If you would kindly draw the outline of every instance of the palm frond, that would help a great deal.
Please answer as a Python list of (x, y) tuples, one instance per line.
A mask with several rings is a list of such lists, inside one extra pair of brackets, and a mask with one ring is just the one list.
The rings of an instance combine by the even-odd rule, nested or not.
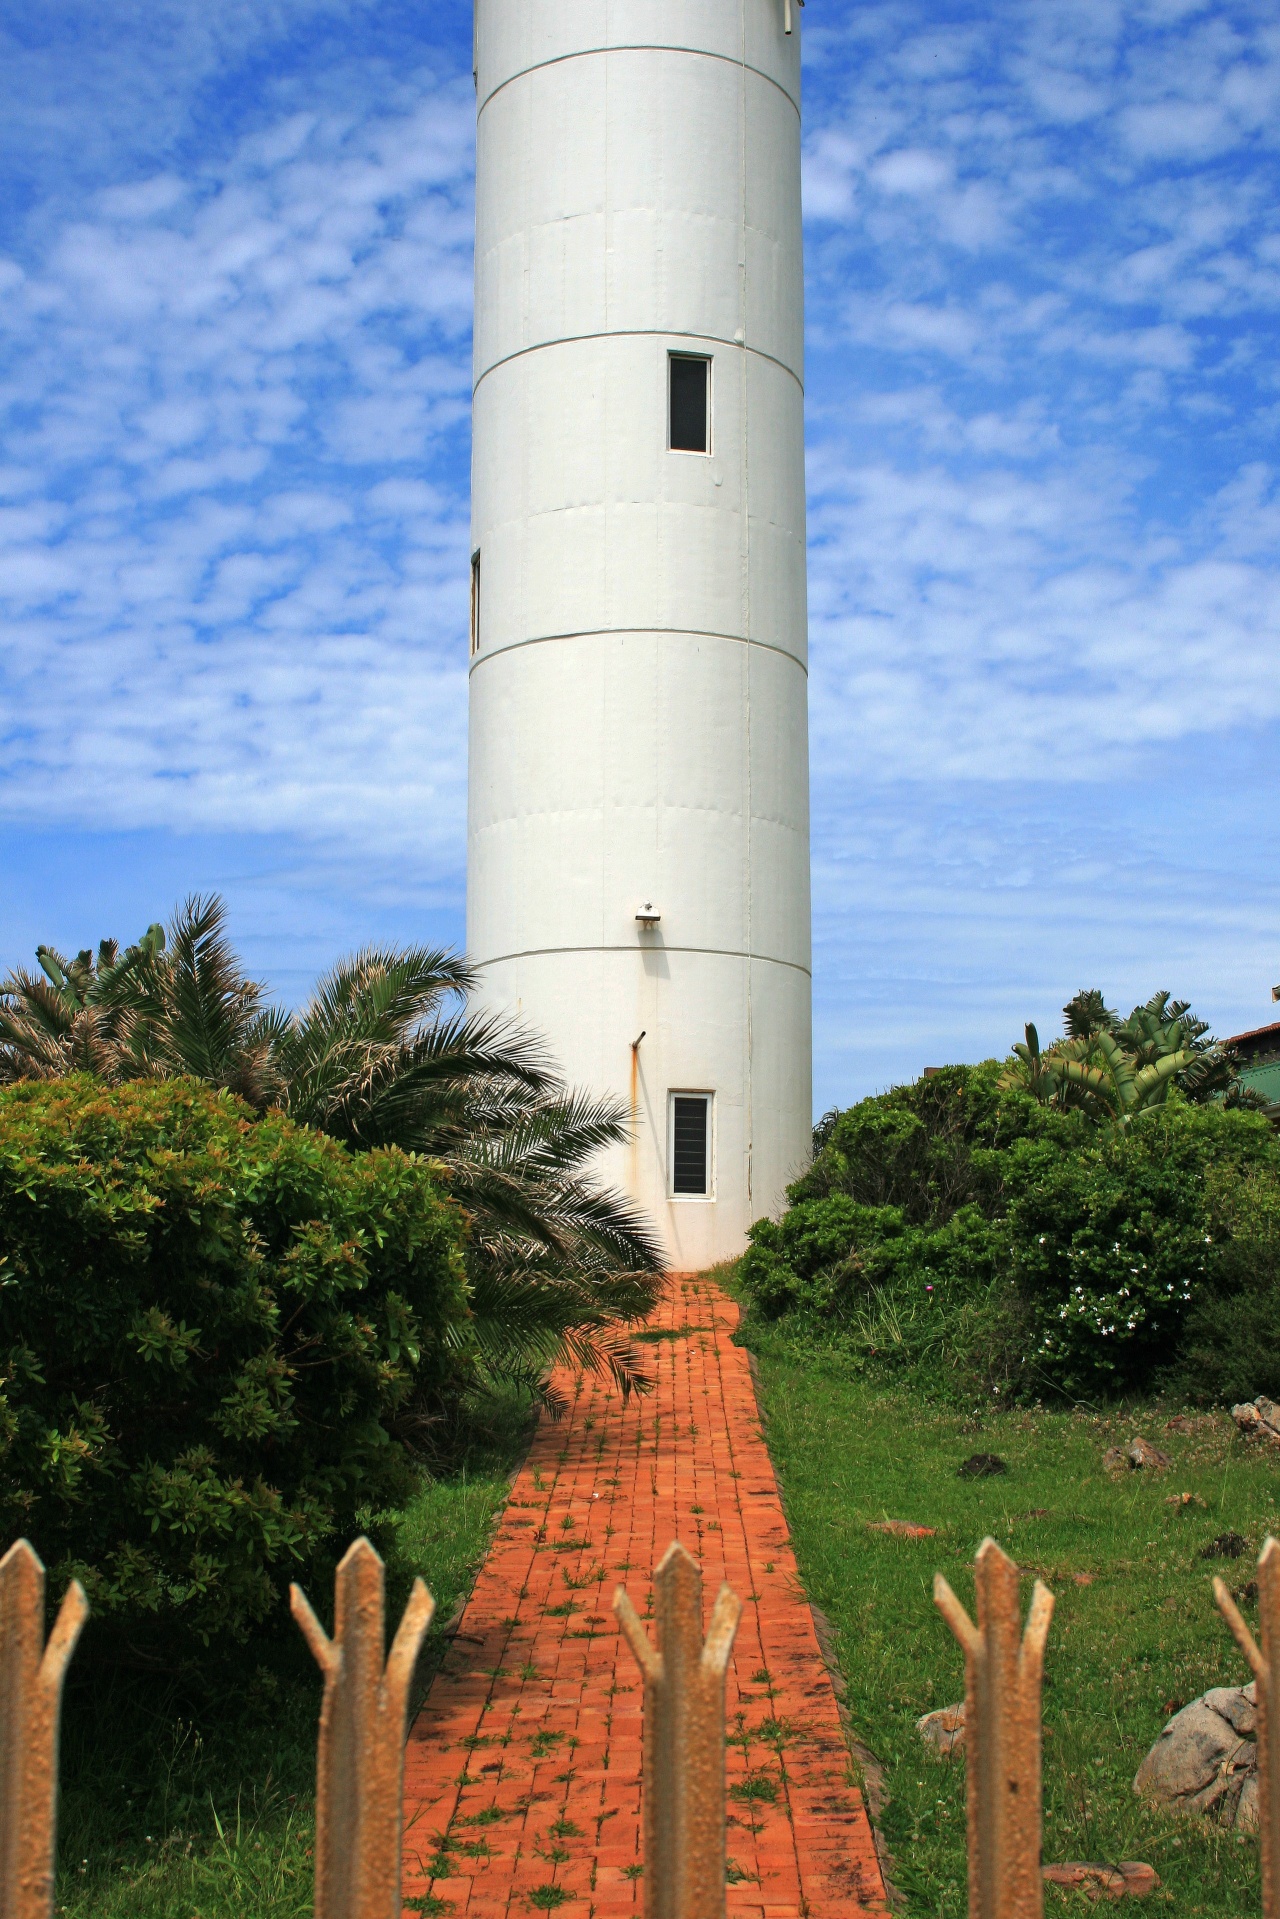
[(1066, 1036), (1041, 1053), (1035, 1027), (1026, 1026), (1026, 1043), (1016, 1044), (999, 1081), (1004, 1090), (1030, 1090), (1044, 1103), (1084, 1112), (1095, 1121), (1114, 1120), (1126, 1123), (1147, 1109), (1164, 1105), (1174, 1085), (1192, 1102), (1240, 1098), (1239, 1063), (1230, 1050), (1212, 1037), (1207, 1022), (1194, 1016), (1187, 1001), (1174, 999), (1168, 990), (1158, 991), (1121, 1021), (1096, 989), (1077, 994), (1064, 1009)]
[(1106, 1007), (1103, 993), (1097, 989), (1084, 989), (1077, 993), (1066, 1005), (1063, 1010), (1065, 1032), (1069, 1039), (1091, 1039), (1101, 1034), (1113, 1031), (1119, 1023), (1119, 1016), (1115, 1011)]
[(360, 1095), (359, 1116), (350, 1122), (363, 1141), (396, 1142), (414, 1150), (439, 1152), (452, 1127), (463, 1137), (485, 1125), (484, 1088), (502, 1089), (510, 1106), (518, 1106), (521, 1096), (543, 1095), (556, 1085), (540, 1042), (505, 1017), (482, 1012), (461, 1012), (441, 1021), (409, 1042), (370, 1060)]
[(517, 1090), (495, 1101), (490, 1110), (482, 1102), (475, 1113), (475, 1132), (491, 1141), (491, 1160), (496, 1167), (520, 1166), (528, 1177), (551, 1177), (572, 1171), (606, 1147), (630, 1142), (631, 1118), (623, 1104), (609, 1097), (558, 1088), (533, 1103)]
[(244, 1058), (245, 1037), (263, 1010), (266, 989), (245, 974), (227, 936), (225, 904), (216, 896), (191, 896), (176, 915), (166, 939), (163, 1004), (157, 1011), (162, 1038), (161, 1046), (168, 1071), (224, 1085), (255, 1076), (250, 1062)]
[(553, 1181), (524, 1178), (519, 1170), (498, 1167), (485, 1157), (482, 1147), (470, 1151), (458, 1150), (442, 1155), (450, 1190), (475, 1218), (476, 1239), (483, 1244), (498, 1236), (517, 1235), (565, 1259), (571, 1255), (595, 1268), (603, 1260), (634, 1271), (660, 1271), (663, 1255), (647, 1216), (623, 1194), (580, 1178), (561, 1177)]
[(526, 1368), (535, 1354), (545, 1369), (569, 1366), (610, 1377), (625, 1394), (651, 1390), (652, 1374), (629, 1335), (629, 1328), (652, 1312), (665, 1282), (650, 1274), (642, 1285), (634, 1274), (621, 1287), (604, 1274), (594, 1279), (573, 1270), (548, 1264), (519, 1243), (509, 1243), (479, 1265), (472, 1283), (473, 1335), (485, 1367), (497, 1377), (511, 1377), (511, 1368)]
[(542, 1051), (530, 1035), (496, 1013), (447, 1008), (448, 997), (464, 994), (474, 983), (473, 968), (455, 955), (418, 947), (399, 954), (370, 948), (335, 968), (321, 983), (279, 1048), (290, 1112), (305, 1121), (364, 1144), (397, 1142), (410, 1150), (437, 1151), (436, 1131), (454, 1116), (465, 1129), (471, 1081), (497, 1080), (541, 1088), (552, 1079)]
[(400, 1040), (431, 1018), (442, 1001), (472, 991), (477, 981), (474, 969), (464, 958), (441, 949), (418, 947), (391, 949), (369, 947), (340, 962), (321, 978), (299, 1022), (302, 1033), (340, 1031), (388, 1041)]

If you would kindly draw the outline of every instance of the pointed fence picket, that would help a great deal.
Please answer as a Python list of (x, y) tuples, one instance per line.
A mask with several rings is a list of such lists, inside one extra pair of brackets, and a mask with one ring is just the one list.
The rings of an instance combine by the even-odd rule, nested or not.
[(622, 1586), (615, 1591), (614, 1612), (643, 1675), (645, 1700), (642, 1775), (645, 1875), (645, 1919), (716, 1919), (725, 1912), (725, 1676), (742, 1603), (726, 1584), (721, 1586), (705, 1641), (703, 1637), (701, 1568), (681, 1545), (673, 1542), (654, 1573), (656, 1649)]
[(934, 1577), (934, 1600), (964, 1651), (966, 1675), (965, 1743), (967, 1766), (967, 1818), (970, 1919), (1040, 1919), (1043, 1911), (1041, 1753), (1041, 1690), (1044, 1648), (1055, 1602), (1050, 1591), (1037, 1579), (1025, 1632), (1021, 1625), (1018, 1567), (990, 1537), (979, 1548), (975, 1567), (976, 1625), (940, 1573)]
[[(327, 1636), (301, 1590), (292, 1588), (291, 1607), (325, 1678), (317, 1747), (315, 1919), (401, 1919), (402, 1789), (407, 1706), (414, 1665), (435, 1608), (419, 1579), (387, 1655), (383, 1564), (366, 1538), (348, 1550), (335, 1575), (335, 1632)], [(701, 1570), (681, 1545), (673, 1544), (654, 1573), (656, 1645), (621, 1587), (613, 1607), (644, 1679), (645, 1919), (721, 1919), (725, 1911), (725, 1675), (741, 1609), (739, 1598), (722, 1585), (703, 1639)], [(1021, 1620), (1018, 1567), (988, 1538), (975, 1562), (976, 1621), (939, 1574), (934, 1599), (965, 1654), (970, 1919), (1039, 1919), (1043, 1909), (1041, 1854), (1041, 1681), (1053, 1597), (1037, 1580), (1025, 1629)], [(52, 1919), (58, 1728), (65, 1671), (88, 1612), (84, 1591), (73, 1581), (46, 1643), (44, 1568), (28, 1542), (18, 1541), (0, 1561), (0, 1919)], [(1220, 1579), (1213, 1582), (1217, 1602), (1256, 1676), (1263, 1919), (1280, 1919), (1280, 1716), (1275, 1691), (1280, 1650), (1280, 1544), (1268, 1538), (1259, 1561), (1259, 1632), (1256, 1640)]]
[(0, 1561), (0, 1919), (48, 1919), (53, 1905), (58, 1738), (64, 1673), (89, 1610), (83, 1588), (74, 1580), (65, 1596), (54, 1628), (45, 1644), (45, 1569), (30, 1544), (20, 1539)]
[(1258, 1803), (1263, 1919), (1280, 1919), (1280, 1706), (1276, 1694), (1280, 1653), (1280, 1544), (1272, 1537), (1266, 1538), (1258, 1563), (1259, 1645), (1243, 1619), (1222, 1578), (1215, 1577), (1213, 1585), (1216, 1601), (1254, 1674), (1256, 1683), (1256, 1730), (1258, 1765)]
[(314, 1919), (401, 1919), (402, 1804), (407, 1701), (416, 1659), (434, 1612), (434, 1603), (421, 1579), (417, 1579), (384, 1666), (384, 1566), (373, 1546), (363, 1536), (348, 1551), (335, 1572), (335, 1634), (328, 1638), (300, 1587), (291, 1587), (291, 1609), (324, 1676), (317, 1761)]

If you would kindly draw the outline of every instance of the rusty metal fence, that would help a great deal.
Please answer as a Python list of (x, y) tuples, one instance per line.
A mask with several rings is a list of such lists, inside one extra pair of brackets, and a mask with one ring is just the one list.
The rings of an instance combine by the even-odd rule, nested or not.
[(1258, 1757), (1258, 1800), (1263, 1919), (1280, 1919), (1280, 1754), (1275, 1709), (1276, 1658), (1280, 1655), (1280, 1545), (1270, 1536), (1265, 1542), (1258, 1564), (1260, 1646), (1254, 1639), (1220, 1577), (1213, 1581), (1216, 1602), (1254, 1673), (1256, 1682), (1256, 1733)]
[[(292, 1588), (292, 1611), (324, 1676), (316, 1772), (315, 1919), (401, 1919), (402, 1796), (407, 1703), (414, 1665), (435, 1608), (426, 1588), (417, 1580), (388, 1655), (385, 1648), (383, 1565), (369, 1541), (352, 1545), (336, 1571), (334, 1636), (327, 1636), (301, 1589)], [(613, 1607), (644, 1679), (645, 1919), (721, 1919), (725, 1912), (725, 1676), (742, 1603), (723, 1585), (704, 1640), (700, 1568), (682, 1547), (673, 1544), (655, 1572), (655, 1645), (621, 1587)], [(1037, 1580), (1025, 1628), (1021, 1616), (1018, 1567), (988, 1538), (975, 1563), (976, 1621), (939, 1574), (934, 1601), (963, 1649), (966, 1672), (967, 1819), (970, 1919), (1042, 1919), (1041, 1680), (1054, 1597)], [(0, 1561), (0, 1919), (53, 1919), (58, 1732), (64, 1675), (89, 1609), (74, 1581), (45, 1642), (45, 1571), (29, 1543), (19, 1540)], [(1269, 1537), (1259, 1560), (1259, 1638), (1253, 1637), (1220, 1578), (1213, 1581), (1216, 1601), (1255, 1675), (1263, 1919), (1280, 1919), (1280, 1737), (1275, 1708), (1276, 1659), (1280, 1656), (1280, 1545)]]

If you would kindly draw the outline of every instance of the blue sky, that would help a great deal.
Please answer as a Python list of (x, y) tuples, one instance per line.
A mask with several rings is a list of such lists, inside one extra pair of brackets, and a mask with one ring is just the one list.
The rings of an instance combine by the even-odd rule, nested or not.
[[(943, 1061), (1004, 1051), (1032, 1016), (1049, 1033), (1068, 994), (1094, 983), (1125, 1008), (1162, 985), (1190, 998), (1222, 1033), (1266, 1021), (1280, 965), (1280, 885), (1275, 854), (1280, 732), (1280, 181), (1280, 25), (1273, 6), (1054, 0), (811, 0), (805, 15), (816, 1087), (818, 1110)], [(109, 932), (128, 939), (190, 889), (221, 889), (251, 965), (292, 1000), (337, 953), (367, 939), (462, 937), (472, 141), (469, 8), (370, 0), (0, 0), (0, 421), (0, 969), (29, 956), (40, 938), (73, 949)]]

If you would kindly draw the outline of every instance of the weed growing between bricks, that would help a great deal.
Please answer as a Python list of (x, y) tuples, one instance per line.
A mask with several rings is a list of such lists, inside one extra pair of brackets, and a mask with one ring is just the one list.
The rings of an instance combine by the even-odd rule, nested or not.
[[(748, 1598), (727, 1688), (735, 1736), (728, 1749), (730, 1913), (780, 1919), (847, 1906), (852, 1892), (883, 1910), (883, 1894), (870, 1827), (851, 1775), (831, 1685), (799, 1586), (744, 1355), (731, 1342), (737, 1311), (715, 1287), (695, 1279), (674, 1285), (652, 1333), (657, 1386), (649, 1400), (625, 1403), (600, 1380), (584, 1380), (562, 1427), (541, 1427), (467, 1611), (455, 1654), (445, 1663), (411, 1739), (406, 1768), (406, 1888), (415, 1897), (445, 1898), (460, 1919), (486, 1919), (586, 1901), (598, 1919), (638, 1914), (643, 1897), (640, 1833), (641, 1686), (608, 1612), (614, 1586), (639, 1573), (631, 1597), (652, 1618), (651, 1571), (673, 1537), (698, 1548), (709, 1603), (723, 1577)], [(455, 1829), (483, 1796), (505, 1813), (486, 1855), (430, 1851), (414, 1832)], [(479, 1724), (495, 1721), (524, 1728), (491, 1772), (471, 1742)], [(519, 1524), (536, 1498), (542, 1502), (541, 1526)]]

